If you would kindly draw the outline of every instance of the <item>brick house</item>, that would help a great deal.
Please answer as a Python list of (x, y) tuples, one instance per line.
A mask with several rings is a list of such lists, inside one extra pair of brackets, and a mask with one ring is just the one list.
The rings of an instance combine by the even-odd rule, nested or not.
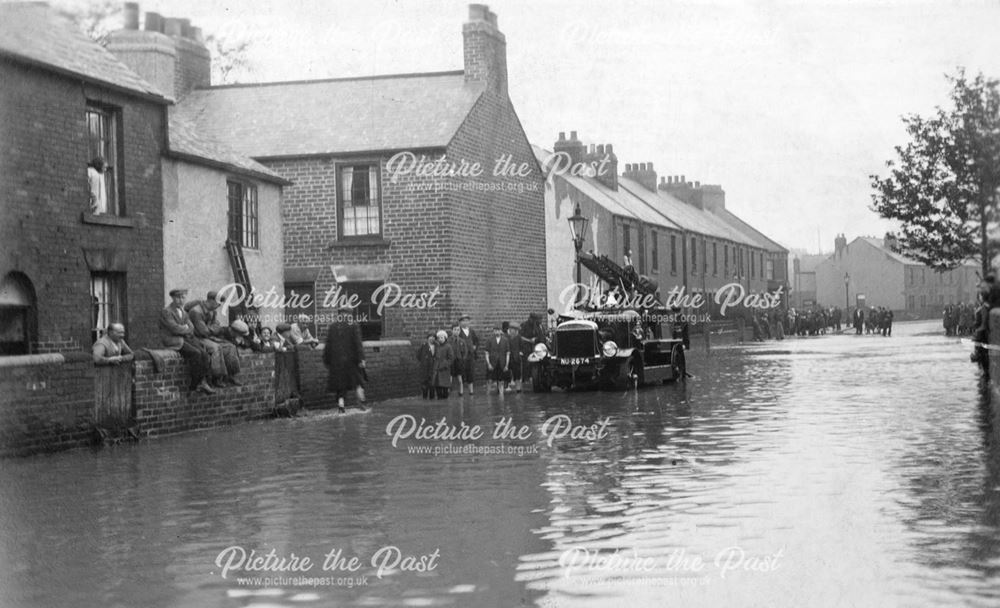
[[(167, 147), (167, 99), (161, 91), (138, 76), (42, 3), (0, 4), (0, 161), (0, 331), (0, 355), (86, 349), (110, 321), (125, 321), (131, 342), (147, 345), (155, 340), (158, 313), (163, 304), (163, 228), (161, 159)], [(102, 175), (88, 170), (88, 163), (97, 155), (105, 159), (109, 169)], [(92, 191), (99, 194), (100, 205), (91, 203)]]
[[(226, 246), (227, 240), (237, 243), (252, 287), (265, 292), (270, 285), (281, 284), (284, 267), (281, 222), (281, 188), (290, 183), (278, 174), (201, 131), (177, 112), (175, 106), (169, 109), (169, 147), (162, 160), (163, 189), (164, 293), (177, 286), (189, 288), (191, 299), (203, 299), (207, 292), (235, 283), (234, 267)], [(199, 30), (184, 19), (164, 18), (156, 13), (147, 13), (143, 29), (139, 29), (139, 5), (126, 2), (124, 29), (110, 32), (106, 46), (119, 60), (160, 89), (169, 97), (182, 102), (193, 89), (210, 86), (211, 60)], [(260, 311), (264, 325), (273, 326), (284, 311), (282, 306), (265, 306)]]
[(835, 237), (835, 250), (815, 267), (816, 301), (821, 306), (874, 307), (883, 306), (897, 312), (897, 320), (908, 318), (940, 318), (943, 308), (949, 304), (967, 303), (976, 304), (980, 268), (975, 262), (967, 262), (951, 270), (940, 272), (899, 252), (891, 235), (881, 238), (868, 236), (858, 237), (849, 242), (843, 234)]
[[(494, 14), (484, 5), (470, 5), (469, 20), (464, 26), (464, 69), (460, 71), (209, 87), (194, 90), (177, 105), (177, 116), (202, 133), (253, 159), (292, 182), (283, 193), (284, 273), (282, 287), (287, 295), (311, 295), (312, 305), (298, 310), (318, 315), (322, 327), (337, 302), (356, 295), (365, 339), (420, 338), (426, 331), (452, 326), (461, 312), (471, 314), (477, 327), (545, 309), (545, 230), (541, 173), (507, 92), (506, 42)], [(522, 170), (518, 176), (493, 174), (497, 160)], [(483, 173), (474, 176), (461, 169), (478, 163)], [(379, 310), (374, 302), (384, 297), (390, 305)], [(453, 172), (433, 170), (433, 166), (454, 168)]]
[[(553, 167), (561, 163), (599, 167), (603, 161), (605, 171), (589, 176), (560, 172), (553, 175), (545, 187), (549, 269), (548, 296), (552, 307), (564, 306), (558, 297), (575, 279), (575, 250), (567, 219), (577, 209), (590, 220), (582, 250), (607, 255), (619, 264), (630, 249), (636, 272), (652, 279), (664, 295), (675, 287), (683, 287), (685, 293), (705, 293), (710, 301), (725, 284), (739, 283), (747, 293), (775, 292), (779, 288), (787, 294), (787, 250), (745, 222), (726, 208), (725, 193), (720, 186), (688, 182), (681, 176), (658, 178), (653, 163), (626, 164), (621, 174), (613, 146), (609, 144), (585, 146), (573, 131), (568, 138), (561, 132), (551, 153), (535, 145), (536, 158), (543, 167)], [(580, 276), (584, 285), (593, 279), (585, 268)], [(556, 160), (555, 153), (563, 154), (567, 161)], [(718, 313), (713, 301), (708, 312)]]

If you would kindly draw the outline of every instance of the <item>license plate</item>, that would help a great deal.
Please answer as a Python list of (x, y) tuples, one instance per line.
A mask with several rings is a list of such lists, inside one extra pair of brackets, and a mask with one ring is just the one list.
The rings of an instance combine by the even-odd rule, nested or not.
[(577, 365), (586, 364), (590, 362), (588, 358), (561, 358), (560, 363), (564, 365)]

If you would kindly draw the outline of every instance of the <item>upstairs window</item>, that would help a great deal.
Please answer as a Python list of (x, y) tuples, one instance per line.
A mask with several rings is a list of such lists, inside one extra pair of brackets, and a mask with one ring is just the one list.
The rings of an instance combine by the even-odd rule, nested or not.
[(120, 216), (126, 215), (123, 200), (123, 178), (121, 144), (121, 109), (88, 102), (86, 109), (88, 148), (87, 172), (88, 176), (89, 212), (99, 216), (105, 214)]
[(339, 198), (338, 203), (338, 236), (342, 238), (359, 237), (379, 237), (382, 233), (381, 203), (379, 175), (379, 166), (375, 164), (339, 165), (337, 174)]
[(228, 190), (228, 239), (239, 244), (244, 248), (259, 249), (258, 203), (256, 186), (233, 181), (227, 182)]

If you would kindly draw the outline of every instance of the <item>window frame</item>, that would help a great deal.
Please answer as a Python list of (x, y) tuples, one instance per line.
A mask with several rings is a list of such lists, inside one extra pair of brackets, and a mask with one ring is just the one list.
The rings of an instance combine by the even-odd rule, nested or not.
[(670, 265), (672, 274), (676, 275), (677, 271), (677, 239), (675, 234), (670, 234), (671, 263)]
[[(381, 159), (369, 159), (344, 160), (334, 163), (335, 181), (335, 196), (337, 231), (337, 239), (341, 241), (382, 239), (384, 234), (383, 187)], [(373, 190), (377, 197), (378, 219), (378, 233), (370, 232), (362, 234), (345, 234), (345, 201), (342, 195), (343, 187), (343, 169), (349, 168), (353, 169), (360, 166), (368, 167), (368, 175), (372, 174), (371, 168), (375, 168), (374, 175), (377, 182), (374, 189), (369, 185), (369, 198)], [(355, 218), (355, 226), (358, 219)]]
[[(260, 250), (260, 235), (259, 224), (260, 218), (258, 189), (255, 183), (227, 177), (227, 238), (240, 244), (243, 249)], [(234, 198), (231, 191), (234, 186), (240, 188), (239, 214), (234, 216)], [(248, 214), (248, 205), (253, 212)]]
[[(88, 156), (86, 160), (86, 167), (96, 155), (93, 150), (94, 146), (90, 125), (90, 114), (102, 115), (109, 130), (107, 139), (110, 143), (101, 143), (100, 155), (105, 161), (107, 168), (105, 174), (105, 190), (108, 195), (108, 211), (102, 215), (117, 217), (127, 217), (127, 208), (125, 201), (123, 112), (121, 107), (88, 98), (85, 103), (85, 126)], [(102, 137), (102, 142), (106, 139)]]
[[(117, 302), (111, 302), (110, 298), (103, 302), (99, 300), (92, 303), (91, 320), (92, 320), (90, 332), (93, 344), (106, 334), (108, 325), (115, 322), (119, 322), (127, 326), (128, 310), (128, 299), (127, 276), (126, 272), (104, 271), (90, 271), (90, 295), (92, 299), (97, 299), (98, 295), (95, 291), (95, 285), (98, 280), (107, 280), (107, 286), (104, 290), (106, 294), (113, 294), (117, 289), (119, 298)], [(102, 316), (101, 310), (102, 306), (106, 309)], [(101, 326), (102, 317), (104, 322)], [(119, 309), (114, 310), (112, 306)]]
[(658, 259), (658, 234), (655, 230), (651, 230), (651, 273), (658, 273), (659, 268)]

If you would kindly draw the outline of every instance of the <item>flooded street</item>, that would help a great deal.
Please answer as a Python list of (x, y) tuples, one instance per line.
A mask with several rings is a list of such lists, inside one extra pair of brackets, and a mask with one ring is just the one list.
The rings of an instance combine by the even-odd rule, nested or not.
[[(0, 462), (0, 606), (601, 606), (995, 606), (1000, 604), (1000, 434), (980, 396), (968, 346), (944, 336), (937, 322), (896, 324), (893, 338), (845, 335), (790, 339), (691, 353), (689, 368), (696, 377), (683, 386), (648, 387), (628, 392), (481, 395), (438, 402), (418, 398), (381, 403), (372, 413), (326, 414), (244, 425), (96, 451), (79, 451)], [(483, 430), (484, 438), (400, 438), (394, 448), (386, 427), (403, 428), (402, 415)], [(554, 425), (569, 420), (582, 436), (552, 437)], [(492, 438), (497, 425), (525, 433), (519, 438)]]

